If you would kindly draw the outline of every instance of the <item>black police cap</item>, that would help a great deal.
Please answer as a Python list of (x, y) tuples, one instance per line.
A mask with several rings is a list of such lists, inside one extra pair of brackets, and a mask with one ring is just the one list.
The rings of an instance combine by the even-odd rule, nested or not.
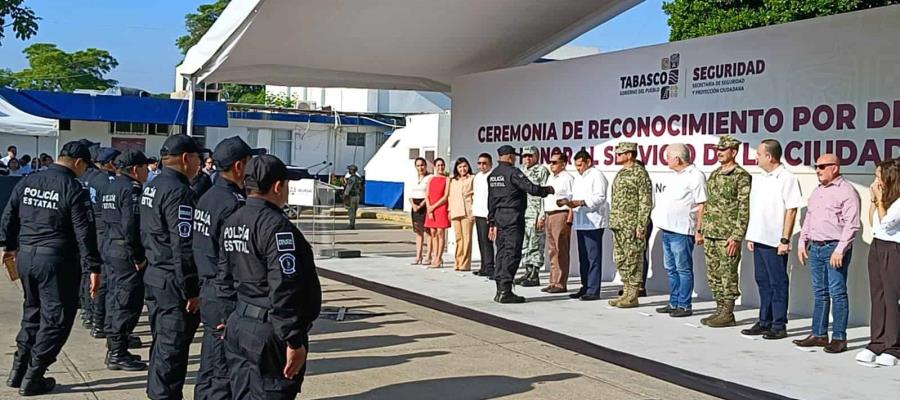
[(59, 157), (67, 157), (75, 159), (81, 159), (88, 163), (92, 162), (91, 154), (88, 146), (80, 141), (72, 141), (65, 144), (60, 151)]
[(128, 168), (134, 166), (140, 166), (149, 164), (152, 162), (144, 153), (139, 150), (133, 149), (129, 149), (117, 156), (116, 159), (116, 166), (121, 169)]
[(266, 192), (270, 189), (275, 182), (286, 180), (298, 180), (309, 176), (303, 170), (289, 169), (278, 157), (271, 155), (261, 155), (251, 159), (246, 168), (244, 176), (244, 183), (246, 188), (257, 191)]
[(256, 156), (266, 154), (266, 149), (262, 148), (252, 148), (239, 137), (235, 136), (223, 140), (217, 145), (212, 155), (212, 157), (219, 168), (226, 168), (231, 166), (236, 162), (244, 159), (249, 156)]
[(117, 156), (121, 154), (121, 152), (114, 148), (101, 148), (99, 153), (99, 157), (96, 159), (102, 164), (106, 164), (114, 160)]
[(178, 134), (167, 137), (160, 150), (160, 155), (161, 157), (173, 155), (178, 155), (186, 153), (207, 153), (211, 152), (207, 149), (200, 147), (194, 139), (184, 134)]
[(100, 143), (91, 141), (87, 139), (82, 139), (78, 141), (88, 147), (91, 155), (91, 161), (95, 162), (99, 159), (100, 147)]
[(497, 151), (499, 156), (510, 155), (518, 155), (518, 153), (515, 148), (509, 145), (504, 145), (497, 149)]

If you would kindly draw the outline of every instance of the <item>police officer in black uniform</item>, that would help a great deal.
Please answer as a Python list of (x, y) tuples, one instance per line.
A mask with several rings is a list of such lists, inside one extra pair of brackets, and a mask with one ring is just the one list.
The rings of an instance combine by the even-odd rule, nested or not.
[(514, 148), (505, 144), (498, 149), (498, 165), (489, 176), (488, 210), (489, 236), (495, 243), (497, 250), (494, 280), (497, 286), (497, 290), (494, 301), (501, 303), (524, 303), (524, 297), (515, 295), (512, 290), (513, 281), (520, 262), (524, 237), (526, 204), (527, 194), (543, 197), (554, 193), (553, 188), (549, 186), (543, 187), (533, 184), (521, 170), (513, 166), (517, 154)]
[(160, 150), (163, 166), (162, 172), (143, 189), (140, 209), (141, 235), (148, 263), (144, 276), (146, 302), (149, 309), (151, 330), (153, 339), (148, 376), (147, 394), (150, 399), (182, 399), (190, 345), (199, 323), (197, 312), (199, 308), (199, 283), (191, 246), (194, 205), (194, 195), (188, 183), (200, 170), (200, 153), (208, 150), (202, 149), (190, 136), (179, 134), (168, 137)]
[(21, 180), (14, 189), (0, 221), (0, 243), (5, 249), (3, 258), (15, 256), (25, 295), (21, 328), (16, 339), (17, 348), (7, 385), (11, 387), (19, 387), (19, 393), (26, 396), (39, 395), (51, 391), (55, 386), (55, 379), (44, 377), (45, 371), (56, 359), (71, 331), (77, 312), (79, 286), (81, 272), (78, 259), (71, 254), (80, 254), (80, 266), (90, 272), (91, 293), (95, 294), (100, 284), (100, 262), (88, 193), (76, 178), (84, 173), (92, 159), (88, 147), (78, 142), (69, 142), (63, 146), (55, 163), (50, 165), (47, 170), (30, 175)]
[[(93, 300), (90, 294), (90, 274), (86, 270), (82, 275), (80, 294), (81, 322), (83, 327), (92, 331), (93, 323)], [(99, 161), (100, 144), (82, 138), (79, 142), (88, 147), (91, 155), (91, 162), (88, 166), (87, 170), (78, 179), (81, 183), (84, 189), (87, 190), (93, 205), (96, 196), (90, 193), (89, 181), (94, 177), (103, 173), (95, 166)], [(97, 241), (98, 246), (101, 246), (101, 242)], [(99, 229), (95, 226), (95, 232)]]
[(232, 393), (235, 399), (295, 399), (300, 390), (303, 379), (308, 348), (308, 332), (321, 309), (321, 290), (311, 246), (282, 210), (288, 199), (288, 180), (299, 179), (302, 175), (297, 171), (289, 171), (278, 158), (270, 155), (260, 155), (248, 163), (244, 184), (249, 193), (246, 204), (227, 219), (222, 230), (222, 247), (228, 262), (223, 274), (232, 273), (237, 294), (237, 307), (227, 321), (225, 338)]
[(199, 372), (198, 370), (194, 399), (201, 400), (232, 400), (225, 351), (225, 346), (222, 336), (225, 322), (233, 310), (236, 296), (230, 279), (224, 279), (222, 284), (217, 284), (216, 278), (219, 274), (220, 266), (227, 262), (219, 253), (219, 239), (222, 225), (226, 219), (245, 203), (244, 183), (243, 179), (246, 165), (254, 155), (264, 154), (266, 149), (252, 149), (238, 136), (222, 140), (216, 147), (213, 156), (218, 168), (214, 186), (202, 195), (195, 208), (193, 238), (194, 258), (200, 278), (201, 319), (204, 327)]
[(105, 236), (104, 257), (108, 289), (108, 306), (106, 311), (110, 324), (106, 333), (108, 350), (106, 363), (109, 370), (141, 371), (146, 369), (147, 365), (140, 361), (140, 357), (129, 352), (129, 337), (137, 324), (143, 305), (144, 291), (142, 277), (147, 261), (140, 234), (140, 200), (142, 185), (147, 180), (148, 174), (147, 165), (150, 161), (141, 151), (131, 149), (116, 157), (115, 164), (117, 168), (116, 177), (100, 193), (99, 200), (101, 205)]
[(103, 220), (103, 216), (100, 198), (100, 194), (105, 190), (107, 185), (115, 178), (115, 171), (114, 160), (121, 153), (113, 148), (106, 148), (100, 147), (96, 167), (85, 181), (91, 200), (97, 237), (97, 241), (102, 262), (101, 280), (103, 283), (91, 304), (92, 314), (92, 325), (91, 336), (98, 339), (102, 339), (106, 337), (105, 331), (109, 329), (109, 319), (106, 312), (108, 303), (107, 292), (112, 289), (110, 284), (108, 264), (106, 260), (108, 256), (105, 248), (106, 240), (106, 225)]

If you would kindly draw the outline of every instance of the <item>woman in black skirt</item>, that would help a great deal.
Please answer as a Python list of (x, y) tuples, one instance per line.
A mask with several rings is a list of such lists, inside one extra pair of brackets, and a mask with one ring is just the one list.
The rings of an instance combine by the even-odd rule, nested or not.
[(417, 172), (417, 178), (413, 183), (409, 192), (410, 195), (409, 200), (411, 207), (411, 212), (412, 226), (416, 236), (416, 258), (412, 265), (426, 264), (431, 260), (425, 260), (429, 252), (425, 248), (430, 241), (428, 231), (424, 226), (426, 214), (426, 208), (425, 199), (429, 182), (431, 177), (427, 170), (427, 161), (420, 157), (415, 159), (415, 165)]

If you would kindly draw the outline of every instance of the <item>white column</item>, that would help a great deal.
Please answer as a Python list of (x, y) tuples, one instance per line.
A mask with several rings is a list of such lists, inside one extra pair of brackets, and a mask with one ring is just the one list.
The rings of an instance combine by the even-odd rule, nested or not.
[(191, 137), (193, 133), (194, 117), (194, 109), (196, 98), (195, 100), (196, 77), (189, 77), (188, 88), (189, 89), (188, 96), (188, 112), (187, 117), (186, 134)]

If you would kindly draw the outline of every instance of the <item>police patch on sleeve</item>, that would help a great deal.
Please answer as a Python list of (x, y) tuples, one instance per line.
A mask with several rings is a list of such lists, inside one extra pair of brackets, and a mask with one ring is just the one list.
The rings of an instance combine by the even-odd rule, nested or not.
[(191, 222), (183, 221), (178, 223), (177, 227), (179, 236), (183, 238), (187, 238), (191, 236), (192, 225)]
[(276, 233), (276, 237), (277, 251), (281, 252), (286, 251), (294, 251), (295, 249), (294, 241), (292, 232), (280, 232)]
[(191, 221), (193, 218), (193, 210), (191, 206), (185, 205), (179, 205), (178, 210), (178, 219), (181, 220)]
[(283, 274), (288, 275), (293, 275), (296, 271), (296, 260), (293, 254), (283, 254), (278, 258)]

